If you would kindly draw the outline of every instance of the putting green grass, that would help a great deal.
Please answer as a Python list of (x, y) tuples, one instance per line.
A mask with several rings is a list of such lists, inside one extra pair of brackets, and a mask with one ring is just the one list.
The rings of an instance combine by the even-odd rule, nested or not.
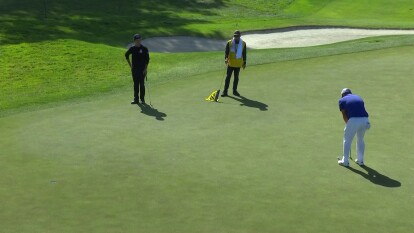
[[(241, 73), (240, 91), (244, 98), (221, 98), (219, 103), (203, 101), (220, 83), (223, 72), (213, 72), (171, 82), (150, 86), (153, 108), (129, 105), (131, 91), (98, 96), (93, 101), (75, 102), (33, 112), (25, 112), (0, 118), (0, 142), (1, 154), (0, 173), (1, 227), (3, 232), (143, 232), (147, 233), (218, 232), (365, 232), (409, 232), (414, 228), (413, 215), (414, 181), (412, 177), (414, 160), (411, 151), (414, 120), (410, 117), (413, 99), (412, 65), (414, 46), (408, 46), (373, 51), (280, 62), (249, 67)], [(340, 89), (346, 86), (364, 97), (372, 126), (366, 137), (366, 169), (361, 168), (352, 163), (350, 170), (336, 165), (336, 157), (341, 153), (344, 124), (337, 106)]]

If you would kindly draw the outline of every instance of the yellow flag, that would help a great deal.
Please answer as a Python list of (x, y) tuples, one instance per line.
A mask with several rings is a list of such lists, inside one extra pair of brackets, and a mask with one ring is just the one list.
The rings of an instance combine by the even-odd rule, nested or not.
[[(218, 90), (217, 90), (213, 92), (205, 99), (208, 101), (214, 101), (212, 102), (216, 101), (216, 97)], [(218, 102), (218, 97), (217, 100)]]

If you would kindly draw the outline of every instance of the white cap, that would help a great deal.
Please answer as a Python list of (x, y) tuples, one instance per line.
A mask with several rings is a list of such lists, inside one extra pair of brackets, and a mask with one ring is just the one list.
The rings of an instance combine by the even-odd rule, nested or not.
[(348, 94), (352, 94), (351, 90), (348, 88), (343, 88), (341, 92), (341, 95)]

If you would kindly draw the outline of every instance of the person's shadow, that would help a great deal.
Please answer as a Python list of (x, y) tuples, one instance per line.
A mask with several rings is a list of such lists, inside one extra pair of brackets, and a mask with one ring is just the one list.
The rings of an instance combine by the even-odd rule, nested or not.
[(249, 99), (243, 96), (241, 96), (238, 98), (232, 96), (228, 96), (228, 97), (238, 101), (242, 104), (239, 105), (253, 108), (257, 108), (262, 111), (267, 111), (268, 109), (268, 105), (261, 102)]
[(145, 114), (149, 116), (155, 117), (155, 119), (161, 121), (165, 120), (164, 118), (168, 115), (164, 113), (163, 113), (152, 107), (150, 105), (138, 103), (137, 105), (140, 107), (141, 111), (141, 113)]
[(360, 175), (376, 185), (380, 185), (386, 187), (401, 187), (401, 183), (398, 181), (386, 176), (371, 168), (365, 165), (366, 166), (361, 166), (367, 173), (364, 172), (353, 168), (351, 167), (346, 167), (350, 170)]

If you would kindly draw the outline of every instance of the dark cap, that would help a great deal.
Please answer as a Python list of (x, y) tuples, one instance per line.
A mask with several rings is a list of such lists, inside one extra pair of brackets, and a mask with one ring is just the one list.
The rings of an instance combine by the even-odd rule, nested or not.
[(141, 35), (139, 34), (135, 34), (133, 38), (135, 39), (133, 40), (141, 39)]
[(239, 30), (237, 30), (234, 32), (234, 36), (241, 36), (241, 34)]
[(343, 88), (341, 92), (341, 95), (346, 96), (344, 95), (351, 94), (352, 94), (351, 90), (348, 88)]

